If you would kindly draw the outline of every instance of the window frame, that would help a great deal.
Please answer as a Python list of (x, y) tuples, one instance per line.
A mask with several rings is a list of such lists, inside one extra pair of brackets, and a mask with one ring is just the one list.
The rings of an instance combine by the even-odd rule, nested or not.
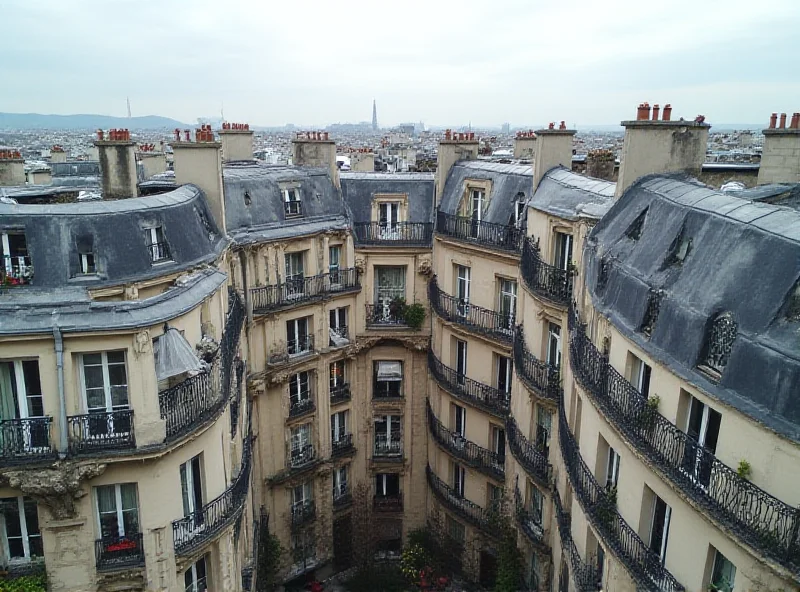
[[(38, 505), (32, 498), (20, 495), (0, 499), (3, 504), (10, 504), (12, 499), (16, 504), (16, 510), (20, 528), (20, 535), (9, 537), (7, 524), (4, 512), (0, 512), (0, 517), (2, 540), (5, 561), (5, 565), (16, 565), (28, 563), (37, 558), (44, 557), (41, 530), (38, 514)], [(35, 505), (36, 519), (36, 534), (32, 534), (33, 528), (29, 528), (29, 518), (25, 510), (25, 502)], [(23, 556), (12, 557), (9, 539), (19, 539), (22, 545)], [(34, 555), (31, 549), (31, 539), (39, 538), (39, 546), (42, 550), (42, 555)]]

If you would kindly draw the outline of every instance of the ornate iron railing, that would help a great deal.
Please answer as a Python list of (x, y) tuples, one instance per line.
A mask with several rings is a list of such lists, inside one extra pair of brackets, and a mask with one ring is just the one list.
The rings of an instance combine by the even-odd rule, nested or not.
[(52, 418), (48, 416), (8, 419), (0, 421), (0, 464), (9, 464), (21, 462), (26, 462), (53, 457), (55, 453), (52, 447), (50, 433)]
[(338, 487), (338, 488), (334, 486), (333, 495), (333, 504), (335, 508), (340, 508), (344, 507), (348, 505), (352, 502), (352, 494), (347, 486), (342, 487)]
[(435, 415), (430, 405), (430, 401), (426, 401), (426, 408), (428, 419), (428, 424), (430, 432), (435, 441), (452, 455), (464, 462), (465, 464), (494, 478), (503, 481), (505, 474), (505, 457), (478, 445), (468, 440), (461, 435), (445, 427)]
[(302, 399), (292, 400), (290, 403), (289, 417), (293, 418), (315, 411), (315, 404), (313, 398), (310, 394), (307, 394), (307, 398)]
[(589, 394), (604, 414), (654, 466), (711, 515), (750, 546), (800, 575), (800, 510), (776, 498), (741, 476), (732, 468), (723, 463), (695, 439), (679, 429), (661, 414), (608, 362), (608, 358), (590, 341), (573, 305), (569, 318), (571, 366), (578, 382)]
[(563, 391), (559, 367), (558, 368), (538, 359), (527, 349), (522, 325), (518, 325), (515, 332), (513, 348), (514, 366), (520, 379), (527, 388), (543, 398), (556, 402), (563, 395)]
[(350, 385), (347, 383), (345, 383), (330, 387), (330, 401), (331, 405), (337, 404), (343, 402), (349, 401), (351, 397)]
[(548, 488), (552, 480), (552, 467), (547, 458), (541, 451), (522, 434), (513, 416), (509, 416), (506, 420), (506, 437), (512, 454), (531, 478), (542, 485)]
[(143, 542), (143, 537), (141, 533), (118, 537), (105, 537), (95, 541), (96, 557), (96, 567), (98, 571), (143, 565), (145, 561)]
[(85, 415), (67, 416), (69, 452), (74, 455), (95, 453), (110, 450), (116, 450), (132, 448), (136, 446), (134, 433), (133, 414), (133, 409), (126, 409), (107, 412), (91, 412)]
[(525, 503), (519, 488), (515, 485), (514, 491), (515, 509), (515, 515), (518, 523), (522, 531), (529, 540), (534, 544), (540, 546), (548, 546), (545, 537), (542, 512), (536, 512), (531, 509), (525, 507)]
[(449, 236), (464, 241), (472, 242), (492, 248), (519, 253), (524, 236), (524, 230), (513, 225), (505, 225), (474, 220), (470, 217), (457, 216), (438, 211), (436, 221), (436, 231), (441, 234)]
[(244, 441), (241, 464), (239, 472), (230, 485), (224, 492), (201, 508), (180, 519), (173, 521), (173, 538), (176, 555), (185, 555), (209, 541), (225, 528), (234, 523), (240, 516), (245, 503), (249, 486), (251, 468), (252, 438), (249, 433)]
[(398, 246), (428, 246), (432, 243), (433, 224), (421, 222), (400, 222), (392, 224), (383, 224), (376, 222), (353, 223), (353, 229), (357, 243), (363, 245)]
[(447, 294), (439, 288), (435, 275), (430, 281), (428, 290), (431, 306), (437, 315), (444, 320), (458, 324), (467, 328), (472, 331), (509, 344), (512, 342), (513, 336), (515, 312), (513, 311), (507, 314), (497, 312), (468, 303), (460, 299)]
[(571, 300), (573, 287), (573, 272), (545, 263), (541, 258), (538, 244), (530, 237), (524, 240), (520, 262), (520, 270), (523, 280), (530, 291), (539, 296), (549, 301), (566, 307)]
[(335, 457), (344, 455), (354, 451), (353, 437), (352, 433), (339, 434), (339, 438), (331, 441), (331, 454)]
[(383, 460), (393, 460), (391, 459), (401, 460), (403, 453), (402, 441), (398, 440), (375, 439), (374, 444), (373, 457)]
[(242, 398), (242, 386), (245, 368), (243, 361), (236, 359), (235, 377), (236, 375), (235, 391), (232, 395), (230, 401), (231, 435), (235, 437), (237, 432)]
[(458, 494), (435, 474), (429, 465), (426, 465), (426, 473), (429, 486), (437, 498), (443, 505), (469, 522), (492, 536), (500, 536), (501, 534), (498, 518), (495, 512), (483, 508)]
[(253, 310), (255, 314), (263, 314), (284, 307), (304, 303), (318, 299), (330, 294), (352, 290), (361, 289), (356, 268), (347, 268), (328, 273), (294, 279), (288, 279), (281, 283), (267, 286), (251, 288), (250, 292), (253, 304)]
[(385, 325), (406, 327), (406, 322), (404, 316), (398, 312), (393, 312), (389, 307), (382, 304), (366, 304), (366, 323), (368, 326)]
[(651, 550), (647, 545), (617, 511), (615, 494), (601, 486), (583, 459), (568, 425), (562, 398), (559, 405), (559, 442), (566, 470), (579, 502), (589, 520), (594, 526), (608, 548), (612, 550), (634, 579), (646, 589), (654, 589), (663, 592), (677, 592), (685, 589), (662, 564), (660, 556)]
[(296, 448), (291, 449), (288, 456), (288, 466), (289, 470), (294, 470), (302, 468), (317, 460), (316, 453), (313, 444), (306, 444), (306, 445)]
[(509, 413), (510, 399), (510, 394), (499, 389), (479, 382), (469, 378), (444, 365), (435, 355), (431, 349), (428, 353), (428, 364), (430, 372), (440, 386), (456, 397), (481, 408), (503, 419)]
[(401, 491), (395, 494), (379, 495), (375, 495), (373, 499), (373, 507), (375, 511), (386, 512), (395, 512), (403, 510), (403, 497)]
[(149, 253), (151, 262), (154, 263), (163, 262), (172, 260), (169, 244), (165, 241), (157, 242), (148, 243), (147, 246)]
[(304, 500), (303, 502), (292, 504), (290, 514), (291, 525), (292, 529), (296, 529), (316, 519), (316, 509), (314, 500)]
[(594, 592), (601, 590), (602, 584), (598, 567), (591, 562), (585, 561), (581, 558), (571, 534), (571, 515), (564, 511), (558, 490), (554, 489), (552, 493), (562, 550), (562, 555), (567, 556), (570, 563), (572, 576), (577, 589), (581, 592)]

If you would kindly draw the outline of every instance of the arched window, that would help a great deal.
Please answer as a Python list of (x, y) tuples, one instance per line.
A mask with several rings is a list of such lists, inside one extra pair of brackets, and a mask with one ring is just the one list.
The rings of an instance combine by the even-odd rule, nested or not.
[(732, 313), (728, 311), (718, 314), (711, 324), (708, 333), (706, 343), (706, 354), (703, 363), (711, 372), (712, 374), (721, 375), (727, 365), (732, 348), (737, 335), (737, 325)]

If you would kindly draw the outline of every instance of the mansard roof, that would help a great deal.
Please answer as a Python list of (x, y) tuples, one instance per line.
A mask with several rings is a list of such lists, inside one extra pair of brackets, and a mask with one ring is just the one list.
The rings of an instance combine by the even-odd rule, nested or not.
[(352, 219), (355, 223), (371, 221), (371, 206), (376, 195), (385, 194), (403, 194), (408, 196), (408, 217), (407, 222), (433, 222), (434, 178), (433, 173), (341, 173), (342, 194)]
[(574, 220), (584, 218), (599, 219), (613, 206), (616, 183), (577, 174), (559, 165), (548, 171), (541, 180), (529, 204), (532, 208), (563, 219)]

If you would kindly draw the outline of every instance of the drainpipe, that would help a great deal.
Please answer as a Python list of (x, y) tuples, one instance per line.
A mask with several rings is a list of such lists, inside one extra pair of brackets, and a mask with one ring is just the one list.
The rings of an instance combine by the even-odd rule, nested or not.
[(58, 419), (59, 431), (58, 452), (61, 459), (66, 455), (67, 447), (67, 423), (65, 393), (63, 344), (62, 334), (58, 326), (54, 325), (53, 332), (57, 362), (58, 385), (59, 399), (60, 406)]

